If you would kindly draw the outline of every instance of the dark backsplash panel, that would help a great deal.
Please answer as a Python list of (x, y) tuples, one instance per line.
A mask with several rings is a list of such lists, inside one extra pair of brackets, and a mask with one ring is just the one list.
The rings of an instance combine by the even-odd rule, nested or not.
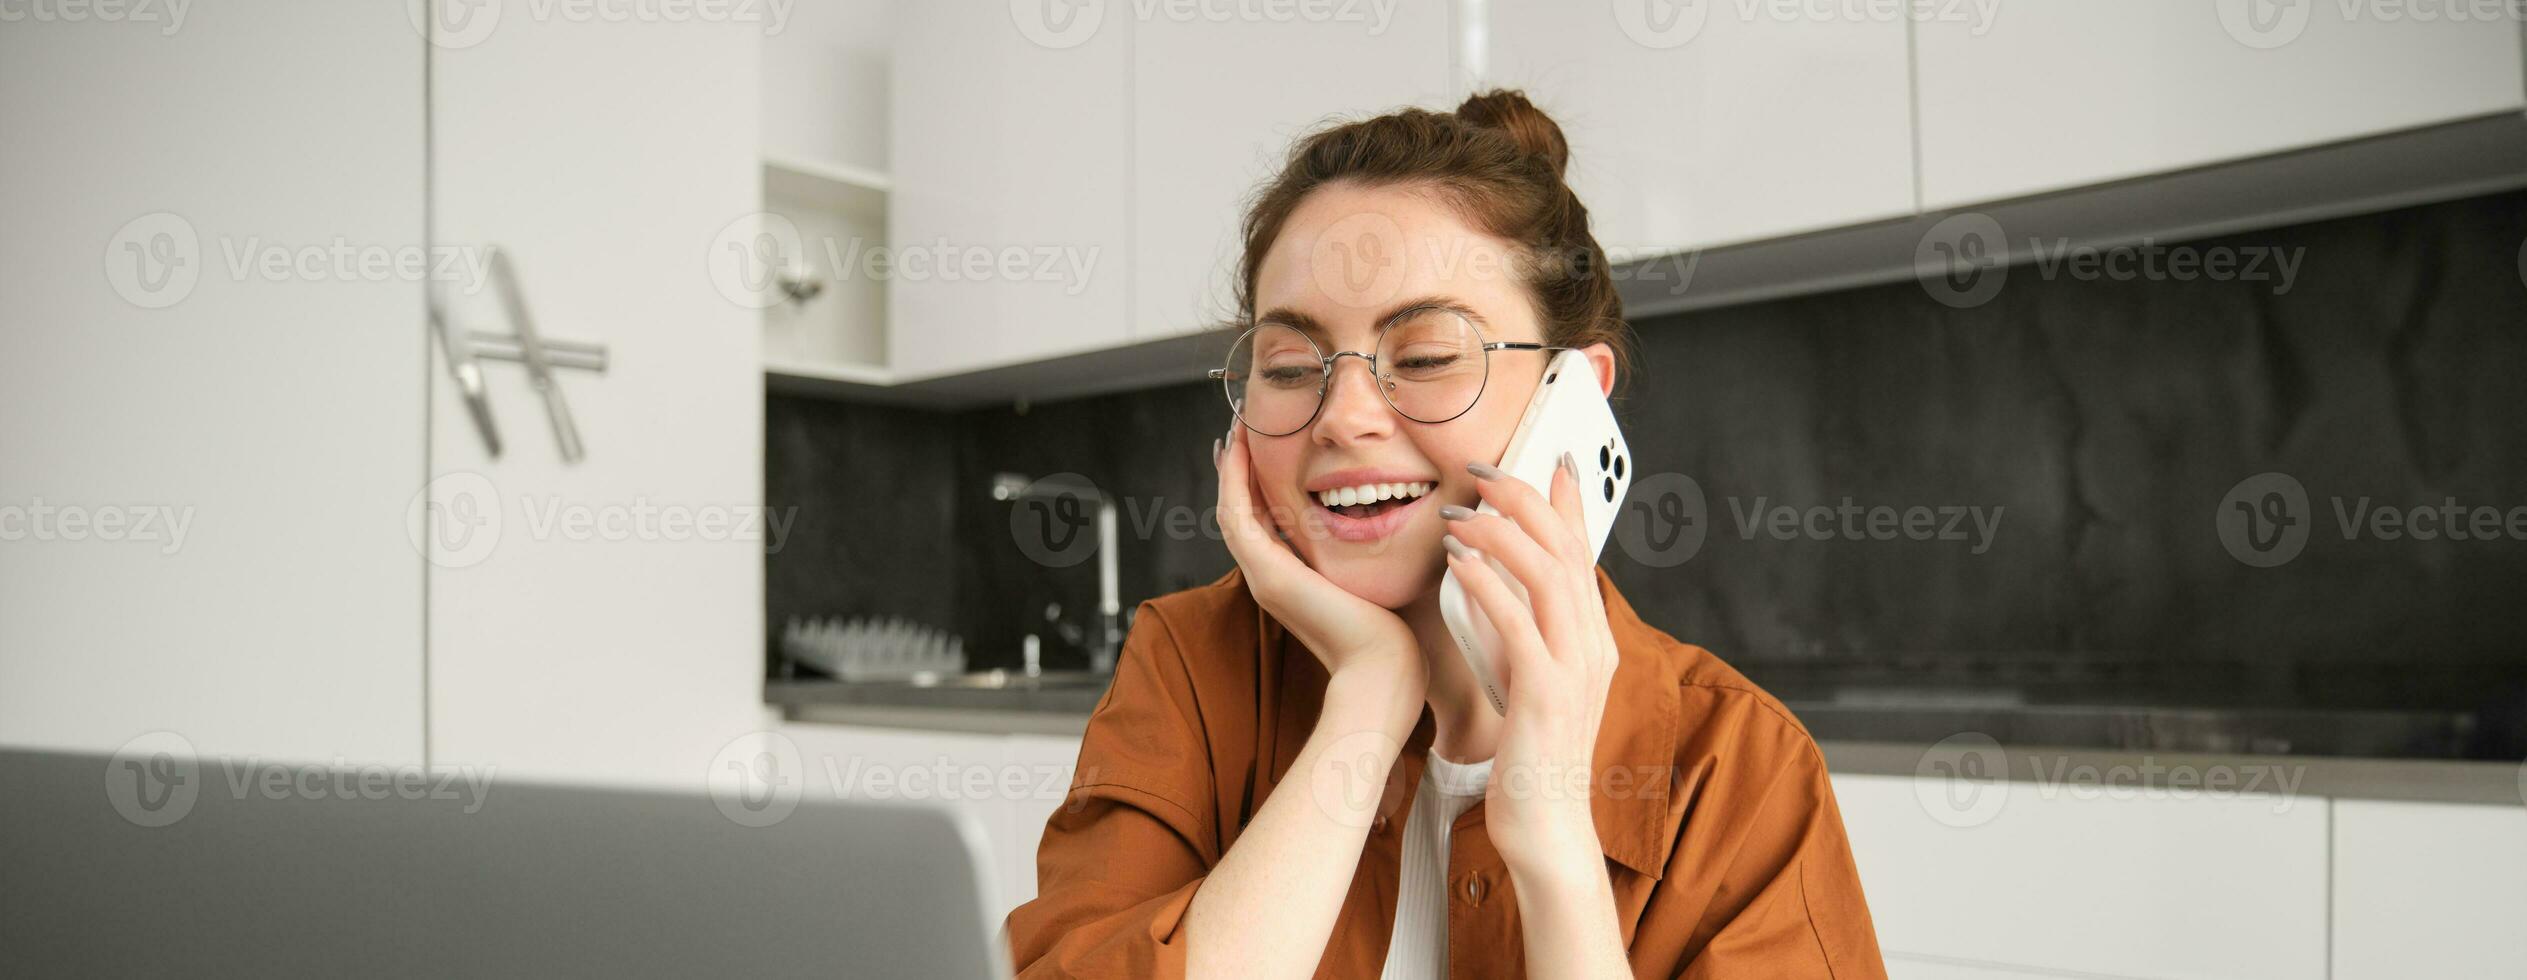
[[(2303, 697), (2315, 686), (2392, 698), (2392, 689), (2516, 677), (2527, 651), (2527, 541), (2345, 540), (2333, 504), (2527, 507), (2527, 288), (2520, 277), (2527, 194), (2507, 194), (2187, 243), (2195, 251), (2303, 250), (2293, 281), (2110, 281), (2015, 265), (1990, 302), (1958, 310), (1907, 282), (1666, 317), (1639, 323), (1640, 371), (1617, 404), (1639, 465), (1632, 511), (1604, 556), (1609, 572), (1649, 621), (1783, 684), (1805, 676), (2206, 685), (2238, 697)], [(1015, 665), (1021, 634), (1045, 632), (1048, 667), (1085, 663), (1040, 620), (1052, 601), (1079, 627), (1093, 622), (1094, 562), (1049, 569), (1019, 549), (1009, 505), (989, 498), (993, 473), (1079, 474), (1123, 500), (1120, 582), (1125, 604), (1216, 578), (1230, 563), (1206, 516), (1215, 496), (1208, 446), (1229, 420), (1213, 387), (1198, 383), (1047, 405), (940, 413), (770, 397), (767, 498), (801, 510), (787, 548), (767, 561), (772, 629), (792, 613), (892, 612), (961, 630), (975, 667)], [(1968, 540), (1781, 539), (1743, 520), (1755, 506), (1836, 507), (1847, 497), (1857, 506), (1998, 511), (1986, 548)], [(2309, 497), (2305, 550), (2280, 567), (2250, 568), (2225, 547), (2214, 520), (2233, 486), (2267, 470), (2291, 474)], [(1658, 517), (1696, 516), (1704, 537), (1693, 551)], [(1697, 516), (1675, 492), (1689, 478), (1704, 498)]]

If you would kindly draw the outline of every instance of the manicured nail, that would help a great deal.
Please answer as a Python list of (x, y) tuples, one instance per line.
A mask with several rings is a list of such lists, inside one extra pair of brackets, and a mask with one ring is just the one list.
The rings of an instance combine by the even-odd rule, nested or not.
[(1213, 457), (1216, 469), (1218, 465), (1224, 448), (1224, 441), (1219, 438), (1215, 438), (1214, 443), (1214, 450)]
[(1479, 556), (1478, 552), (1461, 542), (1452, 535), (1445, 535), (1442, 540), (1444, 546), (1450, 554), (1456, 557), (1470, 561), (1476, 560)]
[(1477, 462), (1467, 464), (1467, 471), (1479, 479), (1488, 480), (1498, 480), (1508, 476), (1505, 472), (1494, 466)]
[(1572, 453), (1565, 451), (1561, 457), (1562, 468), (1572, 477), (1575, 483), (1580, 476), (1575, 457)]
[(1474, 510), (1456, 505), (1450, 504), (1441, 506), (1438, 511), (1442, 518), (1451, 521), (1461, 521), (1470, 519), (1476, 515)]

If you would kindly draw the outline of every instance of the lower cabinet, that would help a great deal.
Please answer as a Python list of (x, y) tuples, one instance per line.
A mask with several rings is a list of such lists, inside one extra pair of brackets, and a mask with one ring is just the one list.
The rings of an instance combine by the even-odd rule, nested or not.
[(2326, 974), (2328, 810), (2326, 799), (2261, 795), (2181, 798), (2025, 782), (1962, 783), (1897, 776), (1842, 775), (1833, 780), (1880, 940), (1895, 975), (1917, 977), (2084, 976), (2145, 977), (2322, 977)]
[(1081, 741), (1075, 737), (944, 732), (827, 724), (783, 724), (777, 731), (797, 746), (805, 769), (804, 800), (853, 799), (893, 801), (958, 810), (974, 815), (986, 835), (989, 850), (982, 858), (992, 884), (991, 911), (995, 922), (1036, 894), (1035, 856), (1046, 822), (1066, 797)]
[(2527, 971), (2527, 806), (2340, 800), (2334, 802), (2333, 894), (2333, 978), (2516, 978)]
[[(1902, 776), (1838, 775), (1833, 780), (1890, 974), (1903, 980), (2098, 977), (2457, 978), (2518, 976), (2527, 952), (2527, 807), (2391, 802), (2272, 794), (2204, 795), (2028, 782), (1960, 784)], [(954, 733), (824, 724), (785, 724), (778, 730), (801, 751), (807, 799), (884, 799), (973, 813), (988, 838), (993, 920), (1036, 895), (1035, 857), (1045, 824), (1067, 795), (1079, 746), (1077, 737)]]

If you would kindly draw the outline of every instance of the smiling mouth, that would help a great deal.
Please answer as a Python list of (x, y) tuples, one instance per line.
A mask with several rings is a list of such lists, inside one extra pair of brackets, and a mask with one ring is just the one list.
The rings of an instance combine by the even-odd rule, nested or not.
[(1319, 504), (1335, 514), (1352, 519), (1368, 519), (1409, 505), (1429, 493), (1434, 486), (1431, 482), (1369, 484), (1318, 491), (1312, 495)]

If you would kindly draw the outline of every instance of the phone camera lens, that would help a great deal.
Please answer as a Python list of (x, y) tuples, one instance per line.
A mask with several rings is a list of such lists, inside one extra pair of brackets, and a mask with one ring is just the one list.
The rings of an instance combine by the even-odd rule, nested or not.
[(1613, 473), (1615, 477), (1620, 478), (1624, 476), (1625, 470), (1625, 458), (1618, 456), (1614, 459), (1613, 468)]
[(1609, 477), (1604, 480), (1603, 485), (1604, 498), (1611, 503), (1615, 498), (1615, 487), (1613, 478)]
[(1610, 450), (1601, 446), (1599, 457), (1599, 462), (1601, 470), (1608, 468), (1610, 464)]

